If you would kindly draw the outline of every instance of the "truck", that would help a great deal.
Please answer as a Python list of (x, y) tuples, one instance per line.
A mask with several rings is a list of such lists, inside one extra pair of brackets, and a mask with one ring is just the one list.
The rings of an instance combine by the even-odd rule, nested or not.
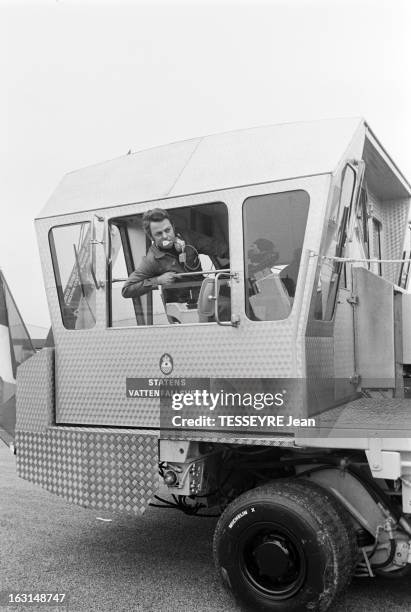
[[(140, 516), (151, 504), (180, 510), (194, 517), (218, 516), (213, 543), (214, 561), (223, 583), (246, 610), (328, 610), (355, 575), (398, 580), (411, 574), (411, 317), (409, 219), (411, 187), (363, 118), (344, 118), (266, 126), (197, 138), (133, 153), (65, 175), (35, 222), (54, 341), (18, 367), (17, 384), (16, 456), (18, 475), (77, 505), (114, 513), (125, 512)], [(183, 266), (191, 248), (197, 263), (174, 277), (181, 296), (152, 282), (140, 293), (124, 299), (121, 288), (151, 247), (151, 235), (144, 230), (143, 215), (153, 209), (165, 210), (179, 236), (198, 234), (226, 245), (228, 256), (202, 252), (184, 239), (178, 259)]]

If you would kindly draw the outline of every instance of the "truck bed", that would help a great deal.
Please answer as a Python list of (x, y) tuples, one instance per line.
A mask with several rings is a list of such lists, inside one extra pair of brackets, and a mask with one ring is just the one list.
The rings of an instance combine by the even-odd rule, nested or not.
[(388, 399), (382, 398), (361, 398), (335, 408), (330, 409), (315, 417), (317, 427), (330, 435), (339, 435), (347, 433), (353, 437), (390, 437), (411, 438), (411, 399)]

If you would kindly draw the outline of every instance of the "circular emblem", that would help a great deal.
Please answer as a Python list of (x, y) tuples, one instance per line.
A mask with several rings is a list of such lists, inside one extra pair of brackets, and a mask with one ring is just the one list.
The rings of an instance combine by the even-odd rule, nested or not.
[(168, 375), (173, 371), (173, 360), (171, 356), (167, 353), (166, 353), (161, 356), (160, 361), (160, 369), (163, 374)]

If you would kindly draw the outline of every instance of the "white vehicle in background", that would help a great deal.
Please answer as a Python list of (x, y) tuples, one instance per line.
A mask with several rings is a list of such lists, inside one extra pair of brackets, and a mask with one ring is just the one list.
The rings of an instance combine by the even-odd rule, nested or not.
[[(37, 339), (33, 340), (23, 320), (3, 273), (0, 268), (0, 439), (8, 446), (13, 447), (16, 418), (16, 377), (17, 369), (23, 362), (34, 354), (36, 350), (42, 347), (44, 340)], [(31, 331), (44, 333), (45, 330), (38, 327), (31, 326)]]
[[(221, 512), (215, 532), (214, 555), (219, 573), (241, 602), (253, 610), (327, 610), (354, 574), (395, 578), (411, 573), (411, 403), (406, 383), (411, 364), (411, 297), (407, 290), (410, 255), (404, 248), (408, 224), (411, 188), (363, 119), (342, 119), (265, 127), (200, 138), (139, 152), (66, 175), (37, 219), (36, 224), (55, 347), (44, 349), (19, 367), (16, 448), (19, 475), (76, 504), (110, 511), (143, 513), (155, 495), (158, 502), (197, 516)], [(171, 301), (155, 287), (142, 296), (127, 300), (121, 297), (121, 285), (142, 259), (150, 244), (142, 228), (142, 213), (157, 206), (168, 211), (176, 226), (223, 240), (229, 245), (230, 260), (202, 259), (202, 273), (188, 271), (179, 279), (193, 299)], [(232, 396), (253, 390), (279, 388), (288, 401), (268, 413), (284, 419), (275, 426), (247, 427), (243, 419), (233, 428), (228, 417), (266, 415), (266, 408), (246, 411), (240, 405), (217, 420), (191, 425), (197, 410), (174, 412), (182, 417), (173, 421), (173, 408), (162, 398), (208, 384), (207, 390), (227, 388)], [(167, 486), (173, 501), (158, 497), (160, 483)], [(218, 306), (228, 302), (231, 315), (223, 320)]]

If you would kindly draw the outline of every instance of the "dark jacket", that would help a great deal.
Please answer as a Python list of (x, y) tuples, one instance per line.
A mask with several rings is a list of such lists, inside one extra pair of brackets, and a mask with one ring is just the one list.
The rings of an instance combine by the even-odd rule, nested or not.
[[(156, 278), (166, 272), (173, 271), (171, 272), (180, 273), (192, 271), (197, 271), (201, 272), (201, 266), (196, 253), (190, 246), (194, 247), (199, 254), (203, 254), (213, 257), (219, 257), (224, 258), (228, 257), (228, 245), (220, 240), (214, 239), (190, 230), (185, 230), (176, 234), (180, 238), (184, 240), (186, 244), (185, 255), (186, 253), (186, 261), (185, 266), (179, 260), (179, 255), (173, 248), (171, 251), (161, 250), (156, 245), (151, 245), (147, 253), (143, 258), (139, 266), (129, 277), (122, 289), (122, 297), (129, 298), (144, 295), (150, 291), (156, 284)], [(194, 280), (195, 276), (186, 278)]]

